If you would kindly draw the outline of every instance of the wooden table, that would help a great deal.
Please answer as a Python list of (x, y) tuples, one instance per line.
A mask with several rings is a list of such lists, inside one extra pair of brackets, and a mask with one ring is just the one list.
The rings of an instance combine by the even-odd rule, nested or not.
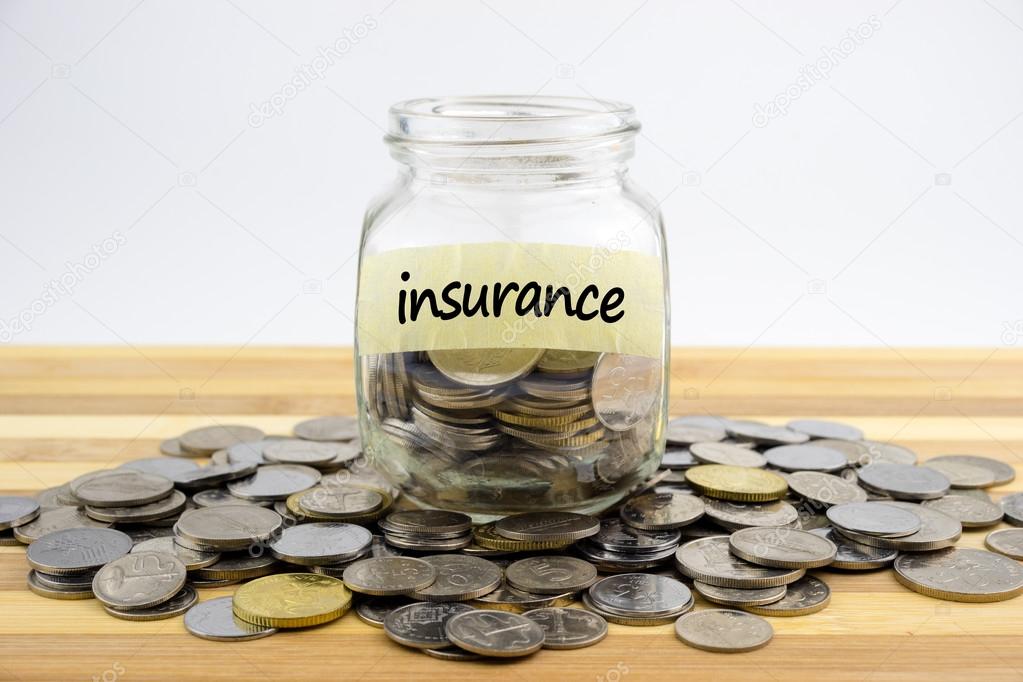
[[(186, 634), (180, 619), (134, 624), (108, 617), (95, 601), (63, 602), (36, 597), (26, 589), (23, 549), (0, 549), (0, 679), (32, 680), (333, 679), (493, 679), (615, 682), (654, 679), (674, 680), (933, 679), (1009, 680), (1023, 678), (1023, 599), (991, 604), (962, 604), (929, 599), (904, 589), (888, 570), (860, 575), (818, 572), (834, 591), (830, 608), (809, 617), (771, 619), (777, 635), (767, 649), (740, 655), (709, 654), (677, 642), (671, 627), (612, 627), (608, 639), (593, 648), (568, 652), (545, 651), (520, 662), (459, 663), (438, 661), (390, 642), (382, 633), (350, 615), (326, 626), (236, 645), (207, 642)], [(287, 433), (294, 422), (315, 415), (354, 411), (351, 349), (9, 348), (0, 350), (0, 493), (31, 492), (125, 460), (156, 455), (159, 440), (211, 421), (248, 423), (272, 433)], [(976, 453), (1018, 465), (1023, 448), (1023, 352), (1015, 350), (677, 349), (673, 357), (672, 413), (714, 413), (780, 423), (797, 416), (830, 417), (860, 425), (871, 438), (898, 441), (926, 457), (943, 453)], [(980, 548), (986, 531), (967, 531), (960, 545)], [(996, 497), (1022, 489), (1023, 479), (991, 492)], [(232, 593), (230, 588), (202, 592), (203, 599)]]

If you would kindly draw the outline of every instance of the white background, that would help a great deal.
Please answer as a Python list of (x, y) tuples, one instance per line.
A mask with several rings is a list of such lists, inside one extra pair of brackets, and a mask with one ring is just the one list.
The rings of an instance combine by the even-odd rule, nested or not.
[[(511, 1), (280, 2), (239, 0), (1, 1), (0, 8), (0, 340), (4, 343), (103, 343), (350, 344), (358, 237), (364, 205), (396, 170), (381, 141), (387, 106), (398, 100), (425, 95), (490, 93), (594, 95), (633, 103), (644, 125), (632, 175), (664, 204), (672, 270), (673, 342), (677, 345), (997, 345), (1023, 343), (1023, 7), (1018, 0), (840, 2), (690, 1), (569, 2)], [(349, 52), (260, 125), (252, 126), (251, 107), (272, 98), (325, 47), (359, 28)], [(752, 114), (795, 84), (788, 111), (758, 128)], [(801, 70), (823, 57), (841, 50), (828, 77), (798, 86)], [(880, 27), (849, 51), (846, 33), (871, 20)], [(48, 283), (63, 277), (71, 286), (55, 293)]]

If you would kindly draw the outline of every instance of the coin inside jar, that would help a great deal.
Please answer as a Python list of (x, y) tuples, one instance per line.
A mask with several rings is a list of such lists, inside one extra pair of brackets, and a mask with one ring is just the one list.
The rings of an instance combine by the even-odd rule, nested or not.
[(624, 431), (632, 428), (650, 413), (659, 395), (663, 371), (660, 361), (651, 358), (613, 353), (604, 353), (599, 358), (593, 371), (592, 382), (592, 397), (594, 412), (602, 424), (613, 431)]

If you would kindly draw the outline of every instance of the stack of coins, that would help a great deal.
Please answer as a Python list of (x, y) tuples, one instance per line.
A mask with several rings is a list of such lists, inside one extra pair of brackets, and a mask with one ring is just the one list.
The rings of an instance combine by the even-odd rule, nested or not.
[(467, 515), (457, 512), (448, 512), (436, 510), (411, 510), (394, 512), (378, 523), (387, 542), (399, 548), (421, 551), (446, 551), (462, 549), (468, 546), (472, 541), (472, 519)]

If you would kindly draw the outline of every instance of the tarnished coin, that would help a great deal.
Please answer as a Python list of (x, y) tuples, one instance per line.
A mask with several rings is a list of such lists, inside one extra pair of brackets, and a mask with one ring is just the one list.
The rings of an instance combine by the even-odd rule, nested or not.
[(479, 654), (492, 657), (515, 657), (529, 655), (540, 649), (544, 642), (544, 630), (537, 623), (522, 615), (503, 611), (471, 610), (456, 614), (446, 621), (444, 628), (448, 640), (460, 648)]
[(951, 484), (946, 476), (935, 469), (912, 465), (891, 464), (880, 461), (861, 468), (858, 473), (861, 485), (869, 489), (889, 495), (895, 499), (920, 500), (939, 498), (947, 494)]
[(681, 528), (697, 521), (704, 515), (705, 506), (703, 500), (695, 495), (671, 492), (664, 493), (648, 492), (629, 499), (620, 511), (621, 519), (630, 526), (646, 530), (659, 530)]
[[(1016, 493), (1003, 497), (1000, 502), (1003, 512), (1005, 521), (1012, 525), (1019, 526), (1023, 526), (1023, 492)], [(14, 533), (18, 535), (20, 529), (16, 528)]]
[(40, 506), (37, 501), (27, 497), (9, 496), (0, 496), (0, 530), (5, 530), (24, 525), (34, 520), (40, 514)]
[(283, 561), (294, 564), (310, 566), (330, 564), (352, 559), (361, 555), (369, 550), (372, 540), (372, 533), (364, 527), (352, 524), (335, 522), (301, 524), (284, 529), (282, 533), (270, 542), (270, 548), (274, 556)]
[(332, 577), (308, 573), (284, 573), (258, 578), (239, 587), (234, 594), (233, 611), (238, 618), (253, 624), (277, 628), (307, 627), (324, 623), (340, 618), (351, 606), (352, 594), (342, 581)]
[(867, 493), (858, 486), (845, 480), (841, 477), (821, 472), (801, 471), (789, 474), (786, 478), (790, 489), (796, 494), (805, 499), (827, 506), (852, 502), (863, 502), (867, 500)]
[(524, 592), (541, 595), (554, 595), (579, 591), (587, 588), (598, 579), (597, 569), (587, 561), (572, 557), (556, 555), (541, 555), (521, 559), (510, 564), (506, 570), (506, 580), (511, 587)]
[(838, 422), (810, 419), (791, 420), (786, 426), (790, 429), (804, 433), (815, 439), (830, 439), (852, 441), (858, 441), (864, 437), (863, 431), (856, 427)]
[(349, 441), (359, 438), (359, 429), (358, 420), (349, 416), (327, 416), (306, 420), (295, 425), (293, 433), (297, 437), (305, 440), (318, 441)]
[(828, 519), (841, 530), (847, 530), (874, 536), (893, 537), (907, 536), (920, 530), (921, 522), (919, 515), (913, 511), (896, 507), (878, 502), (855, 502), (836, 505), (829, 508), (826, 513)]
[(29, 545), (26, 555), (29, 565), (35, 570), (51, 574), (65, 575), (85, 572), (96, 569), (126, 554), (131, 550), (133, 542), (129, 536), (119, 531), (105, 528), (73, 528), (49, 533)]
[(655, 552), (670, 549), (678, 544), (680, 537), (680, 532), (676, 529), (652, 530), (643, 530), (625, 524), (621, 519), (612, 517), (601, 521), (599, 533), (589, 538), (591, 542), (605, 549), (616, 552), (634, 552), (638, 553)]
[(781, 527), (771, 528), (747, 528), (734, 532), (729, 539), (730, 551), (740, 558), (758, 565), (781, 568), (816, 568), (830, 564), (836, 556), (837, 548), (831, 541), (807, 531)]
[(139, 552), (125, 555), (106, 564), (98, 571), (93, 581), (93, 591), (97, 599), (108, 606), (123, 609), (144, 609), (161, 604), (173, 598), (185, 585), (186, 571), (184, 564), (173, 555), (160, 552)]
[(842, 452), (827, 447), (814, 444), (802, 444), (800, 445), (787, 445), (774, 447), (765, 451), (764, 456), (771, 466), (786, 472), (813, 471), (828, 473), (838, 471), (848, 466), (847, 458)]
[(471, 517), (461, 513), (436, 510), (411, 510), (394, 512), (387, 516), (386, 523), (395, 532), (436, 536), (457, 535), (468, 532), (471, 528)]
[(197, 492), (191, 497), (193, 503), (199, 507), (206, 507), (244, 505), (267, 506), (267, 502), (244, 499), (233, 495), (225, 489), (219, 488), (211, 488), (213, 489), (204, 490)]
[(700, 465), (689, 469), (685, 473), (687, 483), (696, 490), (707, 497), (742, 502), (760, 502), (777, 500), (783, 497), (787, 491), (787, 482), (781, 477), (774, 473), (760, 469), (722, 465)]
[(385, 617), (383, 625), (385, 633), (390, 639), (409, 647), (425, 649), (434, 649), (450, 646), (451, 642), (445, 632), (445, 624), (456, 615), (473, 611), (472, 607), (456, 602), (416, 602), (394, 609)]
[(253, 427), (233, 425), (217, 425), (190, 430), (177, 439), (181, 449), (191, 453), (208, 456), (217, 451), (225, 449), (237, 443), (262, 440), (265, 436), (262, 431)]
[(574, 649), (583, 648), (598, 643), (606, 637), (608, 630), (607, 621), (593, 612), (580, 609), (558, 608), (541, 608), (526, 612), (525, 617), (535, 622), (544, 632), (543, 648), (552, 649)]
[(660, 395), (659, 389), (664, 371), (662, 363), (658, 359), (613, 353), (603, 353), (594, 367), (592, 378), (592, 401), (595, 414), (602, 424), (612, 431), (625, 431), (632, 428), (649, 414)]
[(466, 349), (429, 351), (428, 356), (434, 367), (446, 378), (464, 386), (481, 387), (490, 387), (504, 385), (528, 374), (536, 365), (544, 353), (543, 349), (495, 348), (491, 349)]
[(715, 464), (757, 468), (764, 467), (767, 462), (764, 456), (757, 452), (735, 444), (719, 442), (697, 442), (689, 446), (689, 450), (695, 459), (704, 464)]
[(791, 504), (781, 501), (758, 503), (740, 503), (714, 499), (706, 499), (705, 504), (706, 516), (718, 524), (730, 530), (736, 530), (742, 528), (762, 526), (783, 526), (794, 524), (799, 518), (799, 513)]
[(226, 464), (213, 464), (177, 475), (172, 481), (177, 488), (187, 491), (198, 491), (216, 487), (223, 483), (252, 475), (257, 469), (259, 465), (254, 462), (241, 462)]
[(170, 494), (159, 500), (140, 505), (119, 507), (103, 507), (85, 506), (86, 515), (98, 520), (114, 523), (142, 523), (165, 518), (176, 515), (184, 509), (187, 501), (187, 496), (179, 490), (172, 490)]
[(226, 642), (251, 640), (266, 637), (277, 632), (275, 628), (255, 625), (245, 622), (233, 615), (233, 597), (225, 596), (198, 603), (186, 612), (184, 619), (184, 626), (189, 633), (204, 639)]
[(186, 585), (170, 599), (157, 605), (144, 608), (117, 608), (103, 603), (104, 610), (109, 614), (119, 619), (133, 621), (147, 621), (160, 620), (175, 617), (186, 612), (198, 602), (198, 593), (192, 586)]
[(805, 569), (784, 569), (759, 566), (738, 558), (730, 552), (728, 535), (694, 539), (678, 548), (676, 555), (676, 566), (681, 573), (695, 580), (722, 587), (735, 587), (745, 589), (755, 589), (790, 584), (805, 575)]
[(675, 624), (676, 636), (686, 644), (695, 648), (713, 652), (728, 653), (736, 653), (756, 650), (768, 644), (773, 636), (773, 629), (769, 623), (761, 617), (743, 611), (724, 609), (709, 609), (689, 613), (678, 619)]
[[(923, 465), (928, 466), (940, 465), (939, 463), (953, 462), (987, 470), (994, 476), (993, 481), (988, 485), (997, 486), (1004, 485), (1014, 480), (1015, 476), (1015, 469), (1008, 464), (989, 457), (974, 455), (941, 455), (927, 460)], [(952, 480), (953, 487), (958, 487), (955, 480)]]
[(952, 546), (962, 535), (962, 526), (959, 521), (939, 511), (911, 503), (892, 501), (886, 501), (878, 503), (912, 512), (920, 519), (921, 527), (917, 532), (904, 536), (894, 537), (874, 536), (845, 529), (836, 526), (836, 530), (855, 542), (878, 547), (895, 549), (905, 552), (922, 552), (931, 551)]
[(994, 530), (985, 537), (985, 544), (990, 550), (1017, 560), (1023, 560), (1023, 529), (1012, 529)]
[(502, 573), (500, 566), (486, 559), (460, 554), (440, 554), (421, 557), (423, 561), (435, 568), (436, 578), (430, 585), (416, 590), (409, 596), (418, 600), (437, 602), (446, 601), (462, 601), (478, 598), (496, 589), (501, 585)]
[(898, 554), (896, 549), (875, 547), (853, 541), (832, 528), (819, 528), (809, 531), (832, 542), (836, 547), (836, 556), (828, 568), (848, 570), (870, 570), (884, 567), (890, 565), (895, 559)]
[(59, 507), (41, 511), (36, 518), (25, 524), (13, 527), (13, 534), (18, 541), (29, 545), (45, 535), (56, 531), (77, 528), (108, 528), (110, 523), (97, 521), (87, 516), (84, 511), (76, 507)]
[(894, 564), (897, 580), (909, 589), (934, 598), (964, 602), (992, 602), (1014, 598), (1023, 592), (1023, 565), (1003, 555), (977, 549), (961, 548), (947, 548), (939, 551), (899, 555)]
[(389, 613), (399, 607), (408, 605), (410, 603), (408, 599), (401, 597), (376, 597), (363, 600), (358, 603), (355, 608), (355, 612), (358, 618), (364, 622), (374, 627), (383, 628), (384, 620)]
[(1003, 519), (1003, 513), (1001, 507), (991, 502), (960, 495), (948, 495), (944, 497), (922, 502), (921, 506), (942, 512), (958, 520), (963, 526), (972, 528), (989, 526), (997, 524)]
[(276, 464), (259, 467), (251, 477), (232, 481), (226, 485), (232, 495), (250, 500), (276, 500), (285, 499), (292, 494), (312, 488), (320, 481), (321, 475), (317, 469), (303, 465)]
[(678, 580), (665, 576), (642, 573), (625, 573), (604, 578), (596, 582), (589, 588), (587, 593), (591, 601), (598, 607), (616, 615), (646, 617), (665, 617), (678, 614), (691, 608), (692, 594), (688, 587)]
[(262, 455), (269, 463), (307, 465), (316, 467), (331, 462), (341, 452), (341, 448), (335, 443), (309, 441), (298, 439), (294, 440), (279, 440), (266, 445), (262, 450)]
[(807, 576), (787, 586), (786, 595), (780, 600), (764, 605), (743, 607), (748, 611), (763, 616), (800, 616), (807, 615), (821, 611), (830, 603), (831, 595), (830, 588), (822, 581), (812, 576)]
[(92, 599), (94, 596), (90, 585), (79, 585), (75, 584), (69, 585), (54, 584), (42, 581), (39, 577), (46, 575), (33, 570), (28, 573), (27, 584), (29, 590), (38, 595), (47, 598), (65, 600)]
[(350, 589), (356, 592), (378, 596), (392, 596), (409, 595), (417, 590), (426, 588), (437, 579), (436, 569), (429, 563), (420, 559), (408, 557), (374, 557), (357, 561), (345, 568), (343, 579)]
[(810, 438), (807, 434), (784, 427), (773, 426), (751, 421), (729, 420), (726, 426), (727, 432), (739, 441), (751, 441), (758, 444), (767, 446), (788, 445), (798, 444), (807, 442)]
[(250, 505), (235, 505), (193, 509), (183, 513), (173, 528), (180, 541), (184, 540), (186, 546), (203, 550), (225, 551), (245, 549), (253, 543), (266, 541), (280, 531), (283, 524), (282, 517), (272, 510)]
[(529, 512), (503, 518), (494, 523), (494, 529), (498, 535), (511, 539), (538, 542), (569, 542), (597, 534), (600, 530), (600, 522), (596, 517), (568, 512)]
[(758, 589), (744, 589), (715, 586), (701, 581), (694, 581), (694, 589), (707, 601), (721, 605), (737, 607), (756, 606), (776, 602), (785, 596), (787, 588), (785, 585)]
[(136, 543), (129, 552), (133, 554), (144, 552), (160, 552), (172, 555), (179, 559), (188, 571), (196, 570), (213, 564), (220, 560), (221, 554), (214, 552), (206, 552), (189, 549), (175, 543), (172, 536), (149, 539)]
[(197, 469), (199, 466), (194, 460), (179, 458), (157, 457), (134, 460), (123, 463), (118, 468), (131, 470), (159, 475), (171, 479), (180, 474)]
[(319, 516), (343, 518), (370, 514), (384, 507), (385, 500), (384, 494), (380, 491), (349, 485), (321, 485), (298, 494), (296, 501), (298, 506), (305, 513)]
[(685, 422), (678, 419), (673, 419), (668, 422), (665, 434), (667, 442), (674, 445), (689, 445), (699, 443), (711, 443), (721, 441), (727, 436), (723, 427), (711, 425), (699, 425)]
[(160, 500), (170, 494), (174, 485), (171, 480), (161, 475), (146, 473), (129, 469), (115, 469), (86, 475), (71, 482), (71, 491), (82, 504), (94, 507), (118, 507), (140, 505)]

